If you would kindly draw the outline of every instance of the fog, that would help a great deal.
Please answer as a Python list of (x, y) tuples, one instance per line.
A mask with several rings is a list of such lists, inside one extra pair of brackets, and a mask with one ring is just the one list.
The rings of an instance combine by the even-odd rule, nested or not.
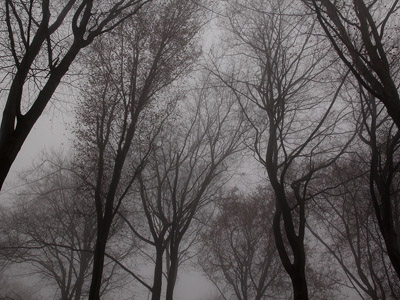
[(275, 299), (312, 300), (335, 299), (400, 299), (400, 95), (399, 1), (263, 0), (244, 1), (184, 0), (126, 0), (26, 1), (6, 0), (0, 7), (0, 77), (0, 96), (2, 115), (0, 132), (0, 300), (74, 300), (127, 299), (160, 300), (254, 300)]

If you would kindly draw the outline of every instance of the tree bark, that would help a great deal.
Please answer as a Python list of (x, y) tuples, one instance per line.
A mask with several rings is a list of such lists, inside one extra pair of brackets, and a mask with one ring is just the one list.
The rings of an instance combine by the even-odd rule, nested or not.
[[(309, 299), (308, 292), (307, 284), (305, 276), (305, 273), (304, 276), (300, 276), (296, 275), (293, 277), (291, 277), (292, 281), (293, 290), (294, 294), (294, 300), (305, 300)], [(298, 274), (301, 272), (295, 272)]]
[[(374, 157), (371, 164), (370, 185), (370, 191), (377, 221), (384, 240), (388, 256), (399, 279), (400, 279), (400, 239), (396, 230), (393, 215), (393, 206), (394, 202), (391, 195), (391, 189), (392, 181), (388, 184), (384, 184), (381, 177), (378, 173), (377, 164), (378, 157)], [(375, 185), (377, 188), (380, 200), (380, 203), (375, 192)]]
[(293, 291), (294, 300), (309, 300), (308, 291), (308, 287), (305, 272), (305, 256), (304, 241), (299, 235), (294, 239), (289, 237), (285, 230), (285, 233), (290, 245), (293, 256), (293, 264), (290, 260), (289, 255), (283, 240), (281, 225), (282, 213), (280, 208), (277, 203), (273, 222), (273, 226), (275, 241), (280, 258), (284, 267), (286, 271), (289, 275), (291, 280)]
[(178, 256), (178, 250), (173, 247), (172, 247), (170, 255), (170, 268), (168, 274), (167, 287), (166, 296), (166, 300), (173, 300), (174, 287), (175, 287), (178, 269), (178, 261), (179, 263)]
[[(24, 76), (17, 73), (13, 83), (11, 87), (6, 106), (3, 113), (3, 117), (0, 130), (0, 191), (11, 167), (28, 135), (36, 122), (44, 110), (58, 86), (82, 47), (79, 42), (75, 42), (71, 47), (57, 68), (55, 68), (29, 111), (25, 115), (21, 115), (19, 111), (20, 107), (17, 104), (21, 102), (22, 92), (23, 86), (19, 81), (23, 80)], [(15, 126), (15, 121), (17, 122)]]
[(104, 262), (105, 252), (108, 236), (110, 226), (99, 226), (94, 255), (92, 278), (89, 295), (89, 300), (100, 300), (100, 293), (102, 281), (104, 266)]
[(154, 270), (153, 283), (152, 292), (152, 296), (151, 300), (160, 300), (161, 298), (162, 281), (163, 271), (163, 254), (164, 250), (162, 246), (157, 246), (156, 249), (156, 260)]
[(76, 287), (74, 299), (76, 300), (80, 300), (82, 295), (83, 283), (84, 285), (85, 279), (85, 272), (87, 269), (89, 265), (92, 255), (91, 253), (87, 252), (81, 252), (81, 257), (79, 269), (79, 274), (76, 283)]

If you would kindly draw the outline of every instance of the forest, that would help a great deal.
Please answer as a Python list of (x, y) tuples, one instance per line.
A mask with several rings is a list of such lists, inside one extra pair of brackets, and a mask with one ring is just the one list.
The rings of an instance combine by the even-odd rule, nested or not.
[[(0, 129), (0, 300), (98, 300), (102, 299), (171, 300), (322, 300), (329, 299), (394, 300), (400, 296), (400, 0), (3, 0), (0, 7), (0, 107), (2, 114)], [(32, 160), (24, 161), (21, 152), (30, 149), (30, 137), (40, 121), (52, 112), (60, 119), (68, 112), (72, 117), (62, 125), (69, 133), (65, 141), (51, 149), (45, 149)], [(191, 271), (212, 287), (197, 295), (192, 286), (184, 286), (191, 297), (179, 295), (177, 286)], [(51, 139), (44, 132), (39, 140)]]

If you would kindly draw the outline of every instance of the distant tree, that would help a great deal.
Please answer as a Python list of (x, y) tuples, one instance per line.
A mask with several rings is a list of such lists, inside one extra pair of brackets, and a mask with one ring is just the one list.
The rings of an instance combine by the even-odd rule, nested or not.
[(35, 300), (39, 299), (39, 297), (34, 295), (37, 291), (30, 288), (21, 283), (22, 282), (13, 281), (8, 278), (7, 279), (3, 272), (0, 276), (0, 300)]
[(111, 31), (126, 19), (135, 15), (148, 0), (125, 0), (113, 2), (94, 0), (68, 0), (64, 1), (34, 0), (28, 1), (4, 0), (0, 6), (1, 30), (1, 38), (0, 49), (2, 60), (0, 68), (2, 77), (1, 81), (2, 99), (4, 96), (4, 105), (0, 131), (0, 190), (16, 157), (29, 133), (49, 102), (63, 78), (81, 50), (91, 44), (95, 38)]
[(369, 192), (368, 171), (364, 169), (369, 165), (360, 161), (356, 156), (352, 155), (334, 167), (321, 179), (331, 184), (332, 188), (316, 197), (315, 205), (312, 209), (312, 216), (308, 228), (326, 248), (331, 257), (337, 262), (348, 279), (336, 278), (345, 286), (349, 286), (356, 290), (362, 299), (400, 299), (400, 286), (395, 278), (395, 272), (385, 252), (385, 246), (375, 217)]
[(9, 209), (2, 216), (2, 230), (6, 232), (0, 250), (1, 260), (14, 264), (21, 264), (27, 266), (29, 273), (37, 275), (56, 287), (62, 300), (80, 300), (88, 293), (88, 280), (93, 259), (92, 251), (94, 246), (96, 229), (95, 222), (95, 210), (93, 204), (87, 196), (87, 185), (72, 171), (73, 165), (60, 155), (46, 155), (45, 160), (31, 170), (24, 173), (24, 187), (17, 194), (14, 207)]
[(112, 223), (125, 197), (146, 163), (147, 155), (153, 146), (154, 138), (160, 129), (160, 125), (173, 108), (177, 92), (173, 92), (174, 86), (179, 78), (188, 73), (199, 54), (195, 38), (202, 25), (202, 7), (197, 3), (189, 0), (185, 1), (172, 0), (164, 1), (153, 1), (136, 13), (136, 18), (130, 18), (112, 32), (97, 40), (90, 49), (92, 55), (88, 55), (86, 64), (91, 74), (86, 85), (82, 88), (83, 98), (77, 113), (76, 145), (81, 168), (79, 171), (91, 186), (96, 209), (97, 228), (91, 288), (89, 300), (98, 300), (101, 283), (107, 243)]
[(231, 299), (231, 294), (236, 299), (246, 300), (251, 299), (259, 300), (264, 299), (278, 299), (289, 296), (288, 288), (289, 282), (279, 258), (275, 244), (272, 227), (273, 207), (273, 195), (268, 195), (265, 190), (261, 189), (248, 196), (241, 195), (234, 191), (224, 197), (218, 199), (218, 211), (209, 223), (208, 228), (202, 235), (201, 250), (199, 258), (199, 262), (207, 276), (218, 288), (223, 299)]

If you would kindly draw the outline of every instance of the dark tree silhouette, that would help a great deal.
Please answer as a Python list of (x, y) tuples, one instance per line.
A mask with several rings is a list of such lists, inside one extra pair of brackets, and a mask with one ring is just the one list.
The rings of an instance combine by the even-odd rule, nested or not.
[(160, 125), (170, 112), (174, 105), (174, 97), (172, 92), (166, 90), (178, 79), (189, 72), (191, 66), (199, 54), (194, 38), (201, 26), (202, 9), (197, 3), (188, 0), (182, 1), (175, 0), (161, 1), (151, 2), (140, 10), (135, 17), (128, 20), (111, 33), (104, 35), (94, 43), (87, 64), (91, 71), (91, 77), (83, 90), (84, 98), (79, 108), (76, 134), (81, 168), (80, 172), (92, 186), (96, 209), (97, 229), (91, 288), (89, 300), (98, 300), (108, 237), (115, 216), (130, 188), (145, 165), (148, 153), (153, 146), (154, 138), (160, 129)]
[[(345, 115), (346, 105), (334, 111), (333, 107), (340, 97), (340, 91), (344, 81), (326, 83), (323, 79), (323, 72), (330, 68), (328, 64), (323, 64), (323, 59), (327, 53), (321, 40), (313, 34), (314, 24), (310, 16), (298, 12), (291, 2), (267, 0), (250, 2), (232, 1), (229, 5), (227, 30), (232, 33), (232, 60), (237, 59), (240, 69), (235, 68), (230, 71), (213, 71), (221, 80), (235, 92), (254, 133), (251, 145), (257, 158), (267, 171), (269, 180), (275, 194), (275, 211), (273, 225), (276, 244), (283, 265), (291, 279), (295, 299), (310, 299), (307, 285), (305, 244), (306, 203), (312, 196), (312, 192), (309, 188), (310, 183), (317, 177), (319, 172), (334, 162), (343, 152), (347, 143), (340, 140), (342, 130), (338, 125)], [(315, 93), (316, 88), (320, 93)]]
[[(399, 75), (399, 47), (398, 20), (400, 5), (399, 0), (381, 1), (367, 1), (363, 0), (341, 1), (319, 0), (303, 0), (315, 13), (319, 22), (337, 54), (358, 81), (362, 100), (362, 110), (364, 129), (364, 140), (371, 150), (370, 173), (370, 186), (371, 198), (380, 229), (385, 241), (387, 252), (399, 278), (400, 278), (400, 238), (394, 215), (395, 204), (392, 199), (393, 189), (397, 189), (394, 182), (398, 169), (398, 163), (396, 156), (399, 138), (400, 118)], [(386, 116), (376, 104), (378, 99), (384, 106), (394, 124), (392, 125), (385, 121)], [(386, 137), (381, 141), (380, 133), (384, 127)]]
[(148, 0), (122, 0), (115, 3), (95, 0), (71, 0), (63, 1), (35, 0), (27, 1), (5, 0), (1, 3), (2, 36), (3, 40), (0, 46), (2, 61), (1, 67), (2, 75), (2, 87), (5, 91), (5, 103), (0, 130), (0, 190), (15, 159), (31, 129), (46, 107), (63, 78), (81, 50), (91, 44), (95, 38), (113, 29), (126, 19), (132, 17)]
[(399, 82), (398, 65), (399, 54), (398, 13), (400, 6), (399, 0), (380, 0), (376, 1), (360, 0), (342, 1), (320, 0), (303, 0), (316, 14), (319, 22), (337, 54), (349, 69), (363, 88), (382, 102), (396, 125), (400, 129), (400, 99), (398, 89)]

